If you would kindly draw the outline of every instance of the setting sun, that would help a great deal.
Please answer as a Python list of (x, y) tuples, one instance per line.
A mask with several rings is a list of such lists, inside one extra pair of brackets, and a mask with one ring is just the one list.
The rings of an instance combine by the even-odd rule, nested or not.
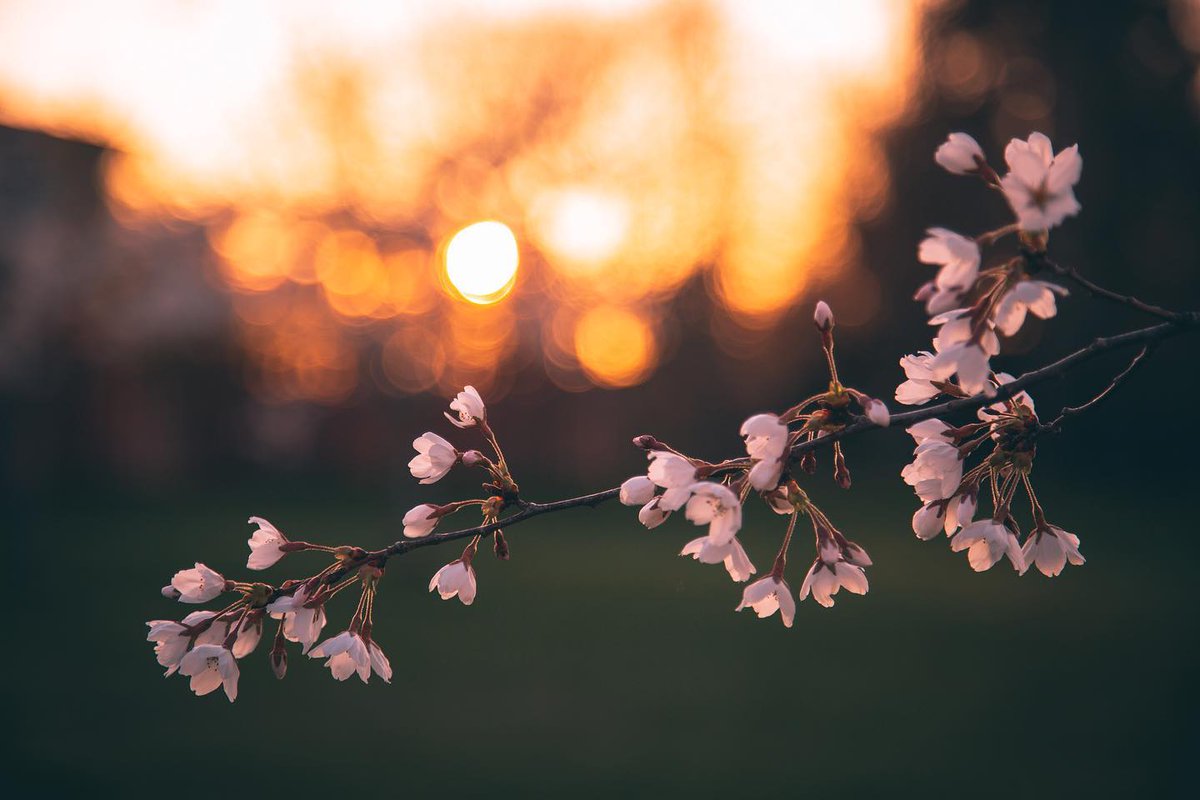
[(517, 241), (511, 230), (501, 222), (485, 221), (467, 226), (454, 235), (446, 248), (445, 263), (447, 279), (463, 297), (471, 302), (482, 305), (498, 302), (510, 292), (515, 281), (519, 258)]

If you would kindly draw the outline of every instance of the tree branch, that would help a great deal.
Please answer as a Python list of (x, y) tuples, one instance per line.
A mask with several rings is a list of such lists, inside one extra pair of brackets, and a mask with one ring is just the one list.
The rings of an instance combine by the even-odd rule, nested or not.
[(1121, 294), (1099, 286), (1081, 274), (1076, 268), (1063, 266), (1049, 259), (1043, 254), (1034, 254), (1026, 253), (1024, 257), (1037, 269), (1046, 269), (1058, 276), (1069, 279), (1093, 295), (1169, 321), (1191, 323), (1197, 322), (1197, 312), (1178, 312), (1147, 303), (1133, 296)]
[[(1099, 401), (1142, 362), (1147, 351), (1154, 343), (1195, 328), (1200, 324), (1200, 315), (1192, 313), (1178, 313), (1157, 309), (1156, 315), (1169, 314), (1171, 321), (1107, 337), (1096, 338), (1086, 346), (1052, 363), (1024, 374), (1013, 381), (998, 388), (992, 396), (980, 395), (952, 400), (892, 415), (891, 426), (907, 426), (924, 420), (976, 409), (1007, 399), (1029, 387), (1063, 374), (1073, 367), (1112, 351), (1142, 344), (1142, 352), (1118, 375), (1103, 393), (1077, 409), (1064, 409), (1063, 415), (1081, 412)], [(544, 514), (580, 507), (594, 507), (619, 496), (618, 487), (586, 495), (547, 503), (528, 503), (520, 511), (494, 523), (412, 539), (403, 539), (370, 555), (384, 559), (404, 554), (412, 550), (493, 532)], [(790, 453), (793, 457), (882, 426), (863, 418), (842, 429), (793, 446)], [(1135, 301), (1148, 309), (1157, 308)], [(1051, 425), (1061, 425), (1061, 417)]]
[(1151, 349), (1152, 345), (1148, 344), (1143, 346), (1130, 362), (1122, 371), (1112, 378), (1110, 382), (1101, 392), (1085, 403), (1079, 406), (1067, 406), (1062, 408), (1058, 416), (1051, 422), (1042, 427), (1043, 432), (1058, 432), (1067, 417), (1082, 413), (1092, 408), (1105, 398), (1121, 383), (1144, 362)]

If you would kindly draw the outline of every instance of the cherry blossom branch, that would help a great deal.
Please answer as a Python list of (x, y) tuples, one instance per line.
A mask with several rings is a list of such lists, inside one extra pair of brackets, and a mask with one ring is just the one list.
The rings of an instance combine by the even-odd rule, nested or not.
[[(1036, 384), (1062, 375), (1070, 369), (1112, 351), (1142, 344), (1143, 348), (1138, 357), (1116, 377), (1104, 393), (1076, 409), (1064, 409), (1064, 414), (1080, 413), (1092, 406), (1125, 379), (1143, 359), (1151, 344), (1195, 328), (1200, 324), (1200, 314), (1180, 314), (1172, 321), (1107, 337), (1098, 337), (1086, 346), (1050, 364), (1023, 374), (1015, 380), (997, 388), (993, 394), (959, 398), (891, 415), (891, 426), (905, 426), (959, 412), (970, 411), (1007, 399)], [(619, 496), (619, 486), (591, 494), (545, 503), (527, 503), (518, 513), (489, 524), (431, 535), (422, 538), (401, 540), (372, 555), (385, 558), (402, 555), (414, 549), (486, 534), (549, 513), (580, 507), (595, 507)], [(792, 446), (791, 455), (795, 457), (852, 436), (883, 427), (863, 417), (844, 428)], [(1049, 425), (1061, 427), (1061, 416)]]
[(1099, 393), (1090, 400), (1080, 406), (1064, 406), (1054, 420), (1043, 426), (1042, 430), (1046, 432), (1058, 432), (1067, 417), (1080, 414), (1094, 407), (1107, 397), (1145, 361), (1153, 345), (1148, 344), (1143, 346), (1125, 368), (1111, 379), (1110, 383)]
[(1124, 295), (1100, 286), (1087, 278), (1075, 268), (1061, 265), (1047, 258), (1044, 253), (1038, 254), (1026, 252), (1025, 257), (1035, 269), (1046, 269), (1056, 275), (1071, 280), (1094, 296), (1127, 306), (1147, 314), (1171, 321), (1195, 321), (1198, 316), (1196, 312), (1178, 312), (1147, 303), (1131, 295)]

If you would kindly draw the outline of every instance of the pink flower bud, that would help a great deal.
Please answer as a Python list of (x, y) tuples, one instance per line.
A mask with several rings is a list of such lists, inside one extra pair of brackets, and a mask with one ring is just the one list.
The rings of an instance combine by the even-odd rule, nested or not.
[(826, 332), (831, 331), (834, 326), (834, 317), (831, 308), (824, 300), (817, 302), (814, 313), (814, 322), (819, 331)]

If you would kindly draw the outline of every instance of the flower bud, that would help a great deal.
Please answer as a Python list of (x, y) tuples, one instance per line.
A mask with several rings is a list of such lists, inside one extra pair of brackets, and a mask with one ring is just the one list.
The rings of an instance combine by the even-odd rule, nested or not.
[(881, 427), (887, 427), (890, 423), (890, 413), (886, 406), (882, 401), (872, 398), (868, 398), (864, 403), (864, 409), (868, 418), (874, 423)]
[(473, 467), (485, 463), (487, 459), (479, 450), (468, 450), (462, 454), (461, 460), (464, 466)]
[(162, 587), (161, 592), (164, 597), (171, 600), (179, 600), (182, 594), (179, 590), (175, 589), (173, 585), (169, 584)]
[(496, 557), (501, 560), (506, 561), (510, 559), (510, 555), (507, 543), (502, 531), (498, 529), (493, 533), (493, 550)]
[(807, 474), (812, 475), (816, 473), (818, 467), (816, 456), (811, 450), (803, 454), (800, 461), (800, 468)]
[(641, 436), (634, 437), (632, 441), (635, 446), (645, 450), (656, 450), (660, 449), (660, 445), (655, 437), (651, 435), (639, 435)]
[(273, 648), (270, 652), (270, 661), (272, 670), (277, 679), (281, 680), (286, 676), (288, 659), (286, 650), (282, 648)]
[(620, 503), (628, 506), (643, 505), (651, 500), (655, 493), (655, 485), (646, 475), (639, 475), (630, 478), (621, 484), (619, 494)]
[(831, 308), (824, 300), (817, 302), (814, 313), (814, 323), (819, 331), (823, 332), (827, 332), (832, 330), (834, 326), (834, 317)]

